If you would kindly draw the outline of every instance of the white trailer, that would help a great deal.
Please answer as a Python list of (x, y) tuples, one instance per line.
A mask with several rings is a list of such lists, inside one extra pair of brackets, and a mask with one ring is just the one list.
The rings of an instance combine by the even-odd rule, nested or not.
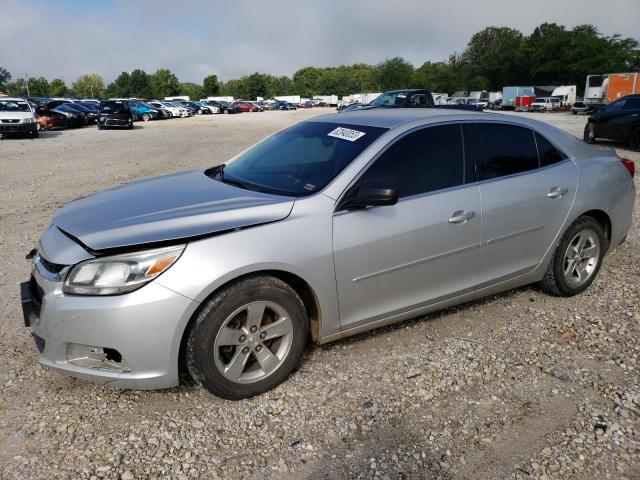
[(235, 101), (234, 97), (232, 96), (209, 96), (205, 99), (208, 101), (222, 101), (230, 103)]
[(338, 96), (336, 95), (317, 95), (313, 97), (313, 99), (320, 102), (323, 102), (329, 106), (336, 106), (338, 102)]
[(488, 97), (488, 99), (490, 103), (494, 103), (499, 100), (502, 100), (503, 96), (502, 92), (489, 92)]
[(378, 93), (363, 93), (359, 94), (359, 98), (357, 101), (362, 104), (367, 104), (379, 97), (382, 93), (380, 92), (376, 92)]
[(297, 105), (300, 104), (301, 100), (301, 96), (299, 95), (285, 95), (283, 96), (276, 96), (273, 98), (277, 101), (282, 101), (293, 104)]

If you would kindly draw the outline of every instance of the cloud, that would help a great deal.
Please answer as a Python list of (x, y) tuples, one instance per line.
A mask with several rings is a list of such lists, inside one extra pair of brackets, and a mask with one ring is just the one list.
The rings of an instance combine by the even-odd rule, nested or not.
[(463, 50), (472, 34), (489, 25), (510, 26), (528, 34), (537, 25), (546, 21), (572, 26), (585, 23), (594, 24), (602, 33), (638, 37), (637, 20), (640, 16), (640, 2), (636, 0), (617, 0), (614, 8), (603, 9), (601, 0), (539, 0), (535, 3), (510, 0), (451, 0), (447, 1), (399, 0), (391, 2), (373, 2), (365, 0), (326, 0), (322, 2), (303, 2), (290, 0), (215, 2), (196, 0), (177, 3), (164, 0), (89, 2), (74, 0), (47, 2), (40, 0), (0, 0), (0, 63), (16, 77), (28, 74), (32, 76), (60, 77), (70, 82), (83, 73), (100, 73), (109, 82), (121, 72), (139, 68), (152, 72), (159, 68), (170, 68), (183, 81), (201, 81), (204, 76), (213, 73), (225, 80), (257, 71), (289, 75), (299, 68), (311, 65), (328, 66), (361, 62), (374, 63), (399, 54), (418, 66), (427, 60), (446, 60), (450, 53)]

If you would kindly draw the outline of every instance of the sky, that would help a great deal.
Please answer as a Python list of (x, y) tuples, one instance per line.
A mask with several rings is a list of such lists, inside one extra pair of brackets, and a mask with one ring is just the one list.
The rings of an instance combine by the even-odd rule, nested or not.
[(606, 35), (616, 34), (640, 39), (640, 0), (432, 0), (232, 0), (184, 0), (180, 1), (158, 0), (0, 0), (0, 64), (16, 78), (28, 75), (63, 79), (69, 83), (84, 73), (98, 73), (109, 83), (121, 72), (141, 68), (150, 73), (159, 68), (169, 68), (183, 81), (201, 82), (204, 77), (212, 73), (225, 80), (257, 72), (290, 75), (304, 66), (333, 66), (356, 63), (376, 63), (400, 55), (418, 67), (425, 61), (447, 60), (450, 53), (463, 51), (472, 34), (488, 26), (509, 26), (528, 34), (542, 22), (555, 22), (570, 27), (590, 22)]

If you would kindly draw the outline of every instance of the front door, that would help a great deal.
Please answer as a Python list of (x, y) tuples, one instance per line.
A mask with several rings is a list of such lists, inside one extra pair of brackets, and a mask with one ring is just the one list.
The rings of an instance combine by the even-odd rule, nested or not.
[(480, 195), (476, 183), (466, 183), (460, 126), (450, 124), (420, 129), (407, 134), (382, 153), (360, 178), (353, 188), (368, 184), (398, 188), (400, 199), (396, 205), (349, 211), (339, 210), (333, 215), (334, 256), (342, 330), (409, 311), (473, 289), (476, 281), (477, 250), (480, 244)]

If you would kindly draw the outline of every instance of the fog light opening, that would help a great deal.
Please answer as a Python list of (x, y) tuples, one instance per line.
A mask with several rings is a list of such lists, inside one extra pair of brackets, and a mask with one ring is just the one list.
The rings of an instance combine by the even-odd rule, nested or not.
[(121, 372), (126, 372), (130, 371), (128, 364), (124, 361), (120, 352), (112, 348), (86, 345), (69, 343), (66, 349), (66, 358), (69, 363), (87, 368), (102, 370)]
[(122, 359), (122, 355), (116, 350), (111, 348), (103, 348), (106, 359), (117, 363), (121, 363)]

